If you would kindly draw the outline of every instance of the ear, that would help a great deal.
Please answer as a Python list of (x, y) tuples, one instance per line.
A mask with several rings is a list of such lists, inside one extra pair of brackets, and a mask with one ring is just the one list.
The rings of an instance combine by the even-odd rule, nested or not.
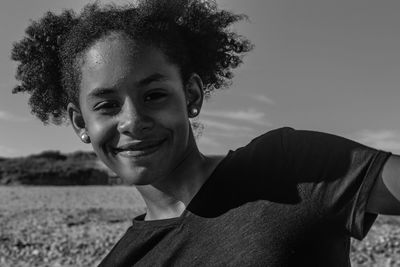
[(85, 143), (88, 143), (84, 141), (82, 137), (83, 134), (87, 134), (87, 131), (85, 127), (85, 123), (82, 115), (80, 110), (75, 104), (71, 103), (69, 103), (67, 107), (67, 111), (68, 113), (69, 119), (74, 130), (78, 137)]
[[(200, 112), (202, 106), (204, 94), (203, 93), (203, 84), (202, 80), (198, 74), (194, 73), (193, 73), (188, 80), (186, 84), (185, 91), (186, 100), (188, 113), (190, 118), (196, 117)], [(192, 113), (194, 112), (191, 111), (197, 108), (197, 112)]]

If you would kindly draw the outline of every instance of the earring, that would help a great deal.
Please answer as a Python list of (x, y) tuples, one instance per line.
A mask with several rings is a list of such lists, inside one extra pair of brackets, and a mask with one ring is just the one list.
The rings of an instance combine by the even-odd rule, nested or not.
[(198, 115), (199, 111), (199, 109), (195, 107), (194, 107), (190, 109), (189, 113), (190, 117), (196, 117)]
[(81, 140), (85, 143), (90, 143), (90, 139), (89, 135), (85, 132), (81, 134)]

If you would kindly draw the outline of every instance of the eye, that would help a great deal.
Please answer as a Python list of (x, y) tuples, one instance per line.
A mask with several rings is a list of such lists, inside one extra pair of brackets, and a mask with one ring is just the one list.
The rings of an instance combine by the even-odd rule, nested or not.
[(110, 111), (119, 108), (119, 104), (117, 102), (113, 101), (104, 101), (95, 105), (94, 108), (95, 111)]
[(160, 91), (157, 91), (149, 93), (144, 96), (144, 102), (149, 103), (159, 103), (165, 100), (166, 99), (168, 95), (165, 93)]

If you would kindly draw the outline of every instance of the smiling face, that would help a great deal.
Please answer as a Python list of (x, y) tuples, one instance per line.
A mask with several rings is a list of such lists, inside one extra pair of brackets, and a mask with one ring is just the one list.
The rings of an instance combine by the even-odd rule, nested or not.
[(82, 57), (79, 103), (79, 109), (71, 104), (68, 107), (72, 123), (78, 135), (84, 132), (88, 134), (94, 150), (101, 160), (122, 178), (126, 184), (142, 185), (154, 183), (170, 175), (192, 152), (197, 150), (187, 115), (188, 105), (194, 105), (199, 109), (202, 100), (200, 84), (193, 81), (184, 86), (181, 77), (179, 69), (176, 65), (171, 64), (163, 52), (155, 47), (147, 46), (138, 46), (131, 40), (120, 34), (112, 34), (91, 46)]

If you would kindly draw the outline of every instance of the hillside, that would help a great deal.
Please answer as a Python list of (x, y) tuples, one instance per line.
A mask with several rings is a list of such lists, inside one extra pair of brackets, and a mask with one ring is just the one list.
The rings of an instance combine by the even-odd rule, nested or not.
[(0, 158), (0, 185), (102, 185), (119, 184), (119, 179), (101, 163), (93, 152), (84, 152), (80, 151), (68, 154), (64, 154), (57, 151), (45, 151), (39, 154), (15, 158)]

